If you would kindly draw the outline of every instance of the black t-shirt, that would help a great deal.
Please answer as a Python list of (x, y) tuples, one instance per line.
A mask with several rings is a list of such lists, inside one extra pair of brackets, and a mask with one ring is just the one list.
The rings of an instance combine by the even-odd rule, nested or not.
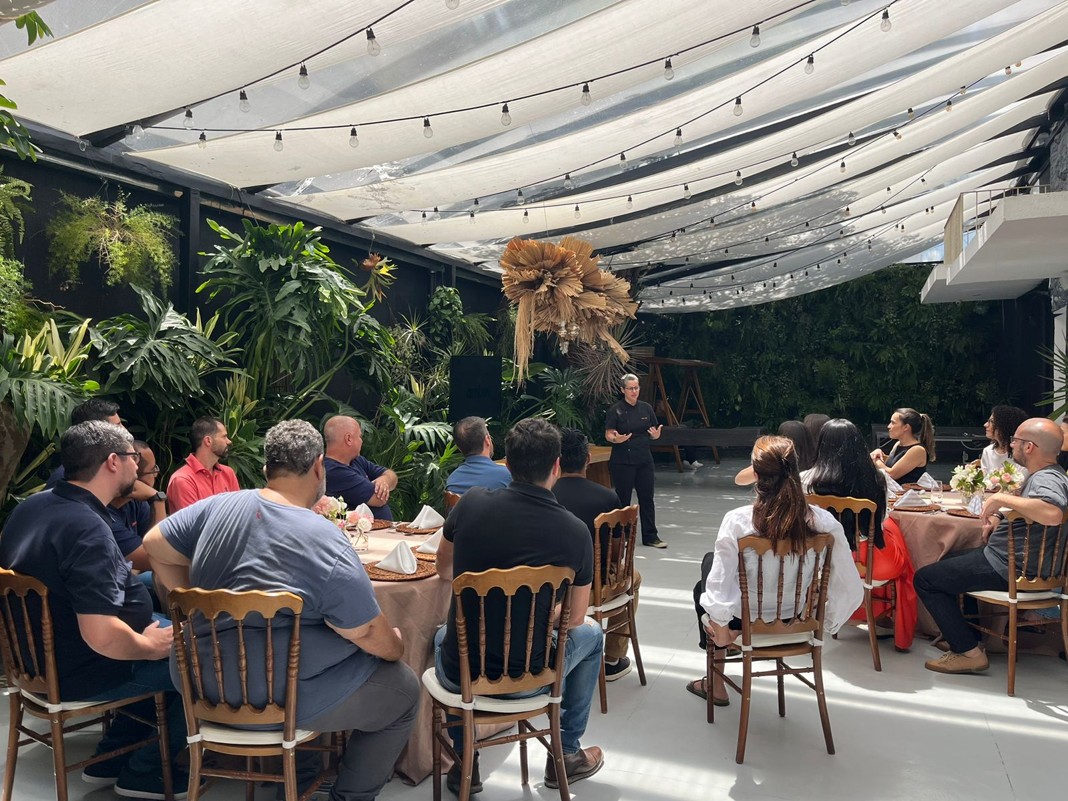
[(607, 413), (605, 430), (614, 430), (622, 434), (633, 434), (626, 442), (612, 443), (610, 462), (621, 464), (640, 464), (653, 460), (649, 447), (652, 440), (648, 433), (648, 429), (659, 425), (651, 404), (639, 400), (632, 406), (623, 399), (612, 406)]
[[(592, 540), (585, 526), (558, 503), (550, 491), (538, 486), (513, 481), (507, 488), (490, 490), (476, 487), (465, 492), (446, 520), (442, 536), (454, 544), (453, 561), (454, 575), (491, 569), (551, 565), (571, 568), (575, 571), (574, 586), (592, 585), (593, 555)], [(532, 668), (537, 672), (544, 664), (544, 634), (551, 617), (554, 600), (547, 591), (536, 596), (535, 648), (532, 654)], [(455, 610), (451, 609), (442, 648), (442, 665), (448, 678), (459, 685), (460, 677), (458, 646), (455, 625)], [(464, 608), (468, 626), (471, 671), (474, 676), (479, 670), (477, 602), (464, 602)], [(513, 629), (508, 673), (514, 676), (522, 673), (525, 654), (526, 631)], [(488, 676), (495, 679), (503, 673), (504, 643), (490, 640), (487, 644), (486, 663)], [(499, 629), (504, 613), (504, 604), (499, 595), (491, 594), (486, 599), (487, 632)], [(525, 620), (529, 614), (529, 596), (525, 605), (518, 595), (512, 610), (513, 620)]]
[[(109, 659), (95, 652), (81, 637), (76, 614), (114, 615), (139, 633), (152, 622), (152, 603), (147, 589), (133, 573), (113, 537), (108, 510), (91, 492), (61, 479), (53, 489), (37, 493), (19, 504), (9, 517), (0, 538), (0, 565), (38, 579), (48, 587), (55, 639), (55, 649), (61, 698), (65, 700), (83, 700), (130, 681), (133, 662)], [(40, 643), (39, 618), (35, 624), (36, 639)]]
[[(576, 476), (568, 476), (559, 478), (552, 490), (555, 497), (560, 504), (586, 525), (592, 538), (594, 534), (594, 522), (598, 515), (615, 510), (620, 507), (618, 496), (615, 492), (587, 478)], [(601, 548), (602, 572), (607, 559), (607, 544), (602, 538)]]

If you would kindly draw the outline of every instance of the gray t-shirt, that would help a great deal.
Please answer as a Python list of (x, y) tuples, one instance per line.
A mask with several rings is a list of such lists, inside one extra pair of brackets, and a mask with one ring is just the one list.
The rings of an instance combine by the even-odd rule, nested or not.
[[(1053, 505), (1063, 511), (1068, 508), (1068, 477), (1063, 469), (1055, 464), (1038, 470), (1026, 478), (1020, 493), (1022, 497), (1037, 498)], [(985, 549), (985, 555), (992, 568), (1008, 580), (1008, 522), (1002, 521), (992, 532)], [(1028, 572), (1032, 577), (1037, 573), (1038, 551), (1037, 539), (1031, 543), (1031, 553), (1028, 562)], [(1016, 536), (1015, 543), (1017, 568), (1022, 567), (1025, 556), (1023, 536)], [(1068, 532), (1063, 526), (1057, 539), (1058, 543), (1063, 541)], [(1054, 550), (1048, 543), (1046, 550), (1046, 561), (1052, 558)], [(1017, 534), (1022, 534), (1022, 529), (1017, 528)], [(1047, 563), (1042, 569), (1049, 568)], [(1061, 552), (1059, 547), (1056, 552)]]
[[(285, 590), (303, 597), (297, 715), (299, 724), (331, 710), (365, 682), (377, 666), (377, 657), (365, 652), (327, 626), (327, 622), (339, 628), (354, 628), (372, 621), (380, 612), (371, 584), (347, 537), (334, 525), (309, 510), (267, 501), (254, 489), (213, 496), (181, 510), (161, 522), (160, 529), (168, 543), (191, 561), (190, 576), (193, 585), (204, 589), (257, 590)], [(262, 662), (256, 667), (250, 663), (249, 691), (261, 704), (266, 698), (266, 680)], [(284, 681), (285, 651), (289, 636), (275, 633), (276, 692), (280, 692)], [(237, 671), (233, 668), (224, 675), (228, 699), (236, 699)], [(258, 640), (245, 624), (246, 644), (263, 646), (262, 634)], [(205, 687), (210, 698), (218, 695)]]

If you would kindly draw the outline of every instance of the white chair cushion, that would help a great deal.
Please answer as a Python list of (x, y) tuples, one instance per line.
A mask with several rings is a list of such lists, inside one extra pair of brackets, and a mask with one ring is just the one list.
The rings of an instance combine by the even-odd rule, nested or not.
[(885, 585), (889, 583), (889, 580), (875, 580), (871, 582), (873, 587), (880, 587)]
[[(516, 713), (536, 710), (549, 705), (549, 695), (544, 693), (530, 698), (516, 699), (508, 699), (491, 696), (474, 695), (474, 710), (479, 712), (502, 713)], [(435, 668), (431, 667), (422, 674), (422, 683), (432, 697), (440, 703), (452, 707), (461, 708), (463, 701), (461, 694), (451, 692), (442, 685), (437, 678)]]
[[(1057, 591), (1041, 591), (1029, 592), (1017, 591), (1017, 600), (1020, 602), (1030, 602), (1035, 601), (1059, 599), (1061, 594)], [(1007, 591), (984, 590), (984, 591), (967, 592), (967, 595), (983, 600), (995, 602), (1008, 603), (1010, 597)]]
[(599, 607), (591, 607), (588, 611), (589, 613), (600, 612), (603, 614), (620, 608), (626, 605), (633, 597), (628, 593), (625, 593), (609, 600)]
[[(283, 739), (283, 732), (279, 730), (259, 731), (239, 729), (219, 724), (207, 722), (202, 722), (199, 727), (200, 733), (205, 741), (223, 744), (259, 746), (281, 746)], [(310, 730), (297, 729), (295, 733), (296, 743), (302, 743), (319, 736), (319, 732)]]
[(35, 705), (51, 711), (62, 711), (67, 712), (90, 708), (102, 704), (110, 703), (105, 701), (69, 701), (58, 704), (58, 708), (50, 708), (49, 703), (45, 697), (24, 691), (20, 692), (24, 698)]
[(806, 644), (811, 640), (811, 636), (810, 632), (802, 632), (794, 634), (778, 634), (756, 635), (752, 635), (752, 644), (754, 648), (776, 647), (785, 645)]

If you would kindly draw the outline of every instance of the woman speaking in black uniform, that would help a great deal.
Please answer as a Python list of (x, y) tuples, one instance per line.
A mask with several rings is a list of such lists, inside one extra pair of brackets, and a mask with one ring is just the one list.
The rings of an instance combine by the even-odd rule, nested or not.
[(632, 491), (636, 490), (640, 513), (642, 540), (644, 545), (660, 548), (668, 547), (659, 539), (655, 521), (655, 512), (653, 499), (654, 479), (654, 465), (649, 444), (660, 437), (662, 426), (658, 424), (653, 408), (649, 404), (638, 399), (640, 387), (636, 374), (625, 374), (620, 383), (623, 399), (609, 409), (606, 421), (606, 439), (612, 446), (609, 469), (613, 484), (622, 507), (631, 503)]

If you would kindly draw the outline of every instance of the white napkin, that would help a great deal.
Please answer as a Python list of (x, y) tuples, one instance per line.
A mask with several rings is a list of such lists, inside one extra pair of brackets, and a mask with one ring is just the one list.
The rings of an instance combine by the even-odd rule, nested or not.
[(428, 529), (439, 528), (445, 523), (444, 518), (431, 507), (424, 505), (419, 513), (411, 524), (411, 528)]
[(440, 529), (415, 549), (421, 553), (432, 554), (436, 554), (442, 538), (442, 530)]
[(892, 492), (897, 493), (902, 491), (902, 488), (900, 484), (888, 474), (884, 473), (887, 488), (888, 492)]
[(926, 490), (930, 490), (936, 486), (940, 486), (940, 482), (935, 479), (928, 473), (924, 472), (918, 479), (916, 483)]
[(368, 517), (373, 518), (373, 513), (369, 506), (365, 503), (360, 503), (355, 509), (351, 511), (362, 517)]
[(929, 501), (921, 497), (920, 494), (913, 490), (908, 490), (894, 505), (894, 509), (903, 508), (912, 508), (925, 506), (929, 505)]
[(380, 569), (400, 574), (409, 575), (415, 573), (418, 568), (418, 562), (409, 545), (401, 542), (382, 560), (376, 565)]
[(969, 499), (966, 507), (969, 512), (975, 515), (979, 515), (981, 513), (984, 503), (984, 498), (982, 493), (977, 493)]

